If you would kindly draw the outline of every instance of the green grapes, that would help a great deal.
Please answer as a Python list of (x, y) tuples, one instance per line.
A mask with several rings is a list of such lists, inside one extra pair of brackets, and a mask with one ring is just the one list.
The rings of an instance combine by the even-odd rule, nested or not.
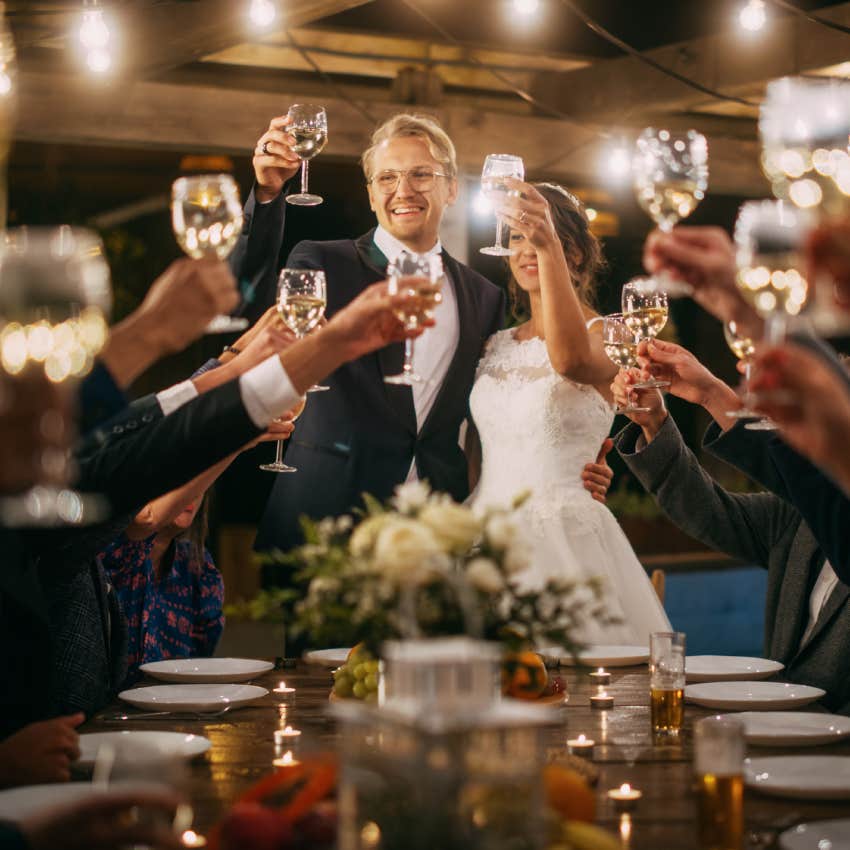
[(339, 698), (353, 698), (372, 703), (376, 702), (377, 698), (380, 678), (379, 669), (379, 661), (362, 648), (352, 654), (347, 662), (333, 672), (334, 683), (333, 694)]

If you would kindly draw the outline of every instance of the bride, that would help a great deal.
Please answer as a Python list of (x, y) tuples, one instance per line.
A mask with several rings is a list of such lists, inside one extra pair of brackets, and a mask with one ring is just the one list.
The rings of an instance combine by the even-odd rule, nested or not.
[[(479, 458), (481, 474), (471, 500), (477, 505), (504, 505), (523, 489), (532, 492), (522, 509), (534, 542), (531, 563), (521, 578), (530, 586), (540, 587), (550, 577), (578, 580), (601, 577), (605, 607), (618, 624), (586, 623), (579, 637), (586, 643), (647, 645), (651, 631), (670, 631), (670, 624), (646, 574), (612, 513), (582, 488), (580, 474), (587, 457), (593, 457), (610, 430), (614, 414), (609, 386), (618, 369), (604, 353), (601, 335), (585, 324), (596, 315), (589, 305), (603, 255), (580, 202), (561, 187), (545, 183), (535, 186), (509, 180), (511, 194), (497, 210), (511, 226), (510, 289), (515, 314), (518, 306), (531, 317), (524, 323), (491, 336), (480, 361), (469, 403), (475, 427), (470, 429), (468, 457)], [(470, 463), (473, 487), (479, 463)]]

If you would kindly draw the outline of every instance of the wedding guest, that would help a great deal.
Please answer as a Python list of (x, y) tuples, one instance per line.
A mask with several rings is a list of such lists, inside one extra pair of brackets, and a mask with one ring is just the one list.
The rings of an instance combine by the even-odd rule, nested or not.
[[(667, 515), (680, 528), (708, 546), (768, 570), (764, 650), (766, 656), (784, 663), (787, 680), (825, 689), (824, 705), (831, 710), (850, 714), (850, 588), (839, 582), (817, 539), (797, 510), (775, 493), (737, 494), (725, 490), (703, 469), (683, 440), (658, 390), (633, 390), (641, 371), (619, 374), (612, 387), (616, 400), (623, 405), (630, 390), (649, 412), (629, 414), (632, 422), (615, 437), (615, 445), (623, 460)], [(671, 381), (668, 392), (703, 406), (711, 414), (727, 442), (726, 455), (734, 450), (734, 442), (742, 432), (739, 454), (744, 457), (761, 452), (760, 469), (769, 468), (765, 460), (766, 444), (751, 441), (742, 426), (724, 414), (737, 403), (737, 395), (682, 347), (656, 341), (643, 349), (655, 360), (654, 347), (665, 352), (662, 375)], [(782, 483), (771, 481), (779, 489)]]

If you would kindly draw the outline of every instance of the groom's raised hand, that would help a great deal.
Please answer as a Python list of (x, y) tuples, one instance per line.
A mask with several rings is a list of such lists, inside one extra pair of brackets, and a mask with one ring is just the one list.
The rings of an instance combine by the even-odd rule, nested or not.
[(606, 458), (614, 444), (612, 439), (606, 438), (603, 442), (595, 462), (586, 464), (581, 475), (584, 488), (590, 492), (594, 499), (605, 505), (608, 491), (613, 479), (613, 471), (607, 463)]

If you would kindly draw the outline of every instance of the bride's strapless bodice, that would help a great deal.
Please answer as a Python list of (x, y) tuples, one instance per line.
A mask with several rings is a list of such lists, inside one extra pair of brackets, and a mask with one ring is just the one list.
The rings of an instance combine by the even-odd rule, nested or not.
[(531, 491), (535, 514), (540, 518), (568, 512), (571, 505), (593, 513), (595, 503), (582, 485), (580, 475), (584, 466), (595, 459), (602, 443), (609, 433), (614, 414), (611, 406), (593, 387), (576, 383), (557, 374), (550, 364), (545, 341), (538, 338), (522, 341), (515, 340), (511, 329), (491, 336), (479, 365), (470, 399), (472, 417), (479, 433), (482, 447), (482, 474), (473, 500), (479, 505), (501, 504), (523, 490)]

